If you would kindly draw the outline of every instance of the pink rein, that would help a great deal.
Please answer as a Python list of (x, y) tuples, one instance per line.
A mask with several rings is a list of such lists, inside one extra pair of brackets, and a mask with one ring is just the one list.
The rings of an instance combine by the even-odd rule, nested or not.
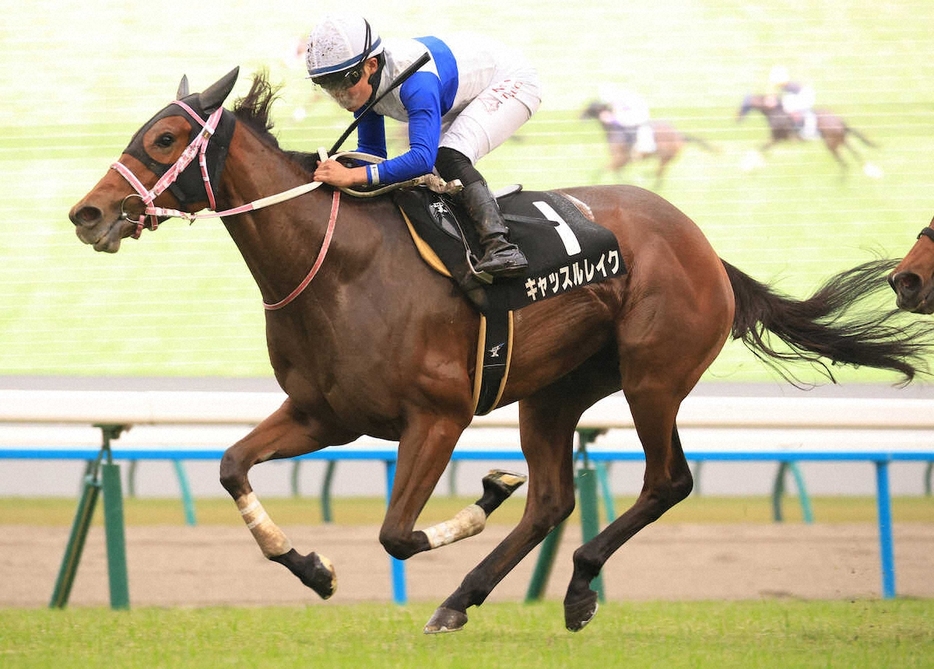
[[(182, 153), (174, 165), (148, 190), (133, 172), (125, 165), (117, 161), (110, 166), (126, 179), (146, 206), (144, 212), (134, 221), (123, 211), (123, 218), (135, 223), (138, 227), (132, 237), (138, 239), (146, 226), (145, 217), (150, 217), (150, 229), (154, 231), (159, 226), (158, 217), (179, 217), (193, 222), (197, 219), (230, 216), (252, 211), (288, 200), (311, 191), (320, 186), (321, 182), (313, 182), (227, 210), (216, 212), (216, 203), (208, 172), (205, 155), (208, 143), (217, 127), (224, 108), (219, 108), (204, 121), (183, 101), (177, 100), (172, 103), (180, 107), (201, 124), (203, 129)], [(196, 154), (199, 158), (199, 163), (211, 211), (203, 213), (193, 213), (153, 206), (153, 201), (172, 185), (193, 160)], [(292, 302), (305, 290), (319, 270), (327, 254), (333, 234), (339, 209), (340, 191), (334, 189), (330, 215), (323, 243), (313, 266), (298, 286), (285, 298), (273, 304), (264, 302), (264, 309), (271, 311), (280, 309)]]
[(332, 204), (328, 224), (323, 242), (317, 258), (311, 269), (302, 281), (290, 294), (280, 301), (273, 304), (269, 304), (264, 301), (264, 309), (268, 311), (278, 310), (287, 305), (301, 294), (314, 278), (323, 262), (328, 250), (334, 230), (339, 207), (339, 199), (340, 191), (335, 189), (333, 192)]

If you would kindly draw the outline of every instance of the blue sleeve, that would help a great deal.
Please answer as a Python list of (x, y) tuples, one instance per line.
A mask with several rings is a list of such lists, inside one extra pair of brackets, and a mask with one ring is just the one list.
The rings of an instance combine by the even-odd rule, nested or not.
[(357, 128), (357, 136), (358, 142), (357, 151), (385, 158), (387, 157), (387, 150), (384, 117), (378, 114), (372, 113), (366, 115), (360, 122)]
[(441, 85), (437, 76), (429, 72), (416, 72), (400, 87), (400, 97), (408, 116), (409, 151), (380, 164), (378, 170), (380, 183), (395, 183), (426, 174), (433, 170), (440, 140), (441, 126)]

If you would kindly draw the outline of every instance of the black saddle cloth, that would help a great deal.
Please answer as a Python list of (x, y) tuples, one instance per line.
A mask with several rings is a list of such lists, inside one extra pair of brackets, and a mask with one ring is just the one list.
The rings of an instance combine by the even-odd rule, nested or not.
[(482, 254), (476, 230), (466, 213), (452, 198), (440, 195), (424, 187), (395, 191), (394, 199), (423, 241), (431, 247), (450, 273), (482, 313), (515, 310), (579, 287), (625, 274), (626, 270), (615, 235), (605, 228), (591, 221), (566, 197), (556, 192), (518, 191), (499, 198), (498, 202), (509, 228), (509, 237), (529, 259), (529, 267), (524, 276), (484, 284), (473, 275), (467, 261), (468, 248), (475, 262)]

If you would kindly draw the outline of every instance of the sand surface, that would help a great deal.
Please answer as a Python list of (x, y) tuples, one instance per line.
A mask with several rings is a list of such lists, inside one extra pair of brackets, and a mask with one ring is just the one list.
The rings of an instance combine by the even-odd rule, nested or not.
[[(878, 530), (874, 524), (830, 525), (789, 524), (659, 525), (645, 529), (612, 557), (602, 573), (608, 600), (675, 600), (780, 598), (827, 599), (880, 598), (881, 582)], [(300, 552), (316, 551), (332, 560), (338, 572), (338, 593), (324, 603), (282, 567), (264, 559), (245, 527), (207, 526), (127, 527), (126, 536), (131, 606), (320, 605), (366, 601), (393, 601), (389, 559), (378, 542), (377, 526), (297, 526), (284, 528)], [(0, 527), (0, 607), (43, 607), (49, 604), (70, 529), (8, 525)], [(459, 543), (413, 557), (405, 563), (408, 601), (441, 602), (510, 529), (506, 526), (491, 525), (481, 534)], [(897, 595), (934, 598), (934, 525), (906, 523), (894, 526)], [(109, 602), (104, 529), (91, 529), (70, 598), (70, 606), (107, 606)], [(579, 527), (566, 530), (546, 589), (546, 598), (562, 599), (570, 575), (572, 551), (580, 544)], [(488, 601), (523, 601), (538, 555), (537, 549), (495, 588)]]

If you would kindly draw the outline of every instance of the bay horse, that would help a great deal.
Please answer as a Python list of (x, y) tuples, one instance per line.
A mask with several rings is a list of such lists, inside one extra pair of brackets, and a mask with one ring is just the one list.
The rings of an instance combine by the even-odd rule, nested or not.
[[(258, 285), (266, 310), (266, 338), (275, 377), (288, 397), (277, 410), (226, 451), (220, 463), (220, 481), (235, 502), (263, 555), (287, 568), (321, 597), (331, 597), (336, 586), (334, 565), (314, 551), (303, 556), (265, 511), (247, 476), (253, 465), (347, 443), (365, 435), (399, 442), (396, 474), (378, 539), (389, 554), (402, 560), (481, 532), (489, 514), (522, 482), (522, 477), (499, 473), (484, 478), (482, 497), (449, 520), (421, 530), (414, 526), (473, 414), (479, 314), (453, 283), (423, 262), (391, 197), (353, 198), (310, 181), (317, 155), (282, 150), (271, 131), (270, 109), (276, 94), (263, 73), (254, 77), (249, 92), (228, 111), (223, 106), (239, 75), (237, 68), (204, 91), (190, 95), (185, 78), (174, 100), (141, 127), (105, 176), (69, 212), (78, 238), (98, 251), (116, 253), (125, 237), (135, 237), (170, 216), (195, 219), (206, 206), (220, 217)], [(679, 406), (731, 336), (742, 340), (766, 360), (859, 365), (896, 370), (911, 380), (923, 359), (916, 335), (891, 326), (885, 317), (847, 318), (847, 305), (869, 290), (864, 274), (844, 273), (804, 302), (784, 297), (720, 259), (693, 221), (663, 198), (635, 186), (574, 187), (558, 191), (588, 205), (594, 219), (615, 234), (628, 273), (523, 307), (514, 315), (514, 349), (499, 406), (519, 402), (520, 443), (528, 465), (528, 494), (522, 518), (503, 541), (472, 570), (427, 621), (425, 633), (460, 630), (467, 622), (467, 608), (480, 605), (506, 574), (572, 512), (574, 501), (573, 442), (579, 417), (598, 399), (623, 390), (646, 456), (644, 487), (631, 508), (573, 554), (573, 572), (564, 602), (566, 628), (577, 632), (596, 614), (597, 595), (589, 586), (609, 557), (631, 537), (689, 494), (693, 484), (675, 423)], [(773, 332), (788, 348), (772, 348), (765, 331)]]
[[(878, 169), (866, 162), (862, 156), (848, 139), (851, 134), (868, 147), (877, 148), (877, 145), (867, 138), (863, 133), (847, 124), (842, 117), (826, 109), (815, 109), (817, 134), (843, 171), (849, 170), (849, 165), (843, 157), (841, 149), (845, 148), (863, 166), (866, 173), (871, 176), (877, 176)], [(803, 141), (792, 116), (782, 108), (778, 96), (772, 95), (746, 95), (737, 113), (736, 120), (740, 121), (751, 111), (761, 112), (769, 125), (770, 139), (759, 148), (764, 153), (780, 142), (793, 141)]]
[(706, 151), (716, 153), (717, 149), (702, 138), (680, 132), (670, 122), (662, 120), (653, 120), (648, 122), (654, 134), (656, 149), (651, 153), (642, 153), (634, 151), (634, 139), (628, 136), (627, 129), (617, 123), (604, 117), (603, 112), (610, 110), (610, 105), (604, 102), (596, 101), (589, 104), (581, 114), (580, 119), (596, 119), (604, 130), (610, 154), (610, 162), (607, 169), (617, 177), (626, 165), (635, 160), (654, 158), (659, 162), (655, 172), (654, 188), (660, 187), (670, 163), (680, 154), (686, 144), (695, 144)]
[(889, 282), (896, 295), (896, 303), (899, 308), (913, 313), (928, 314), (934, 313), (934, 218), (931, 223), (920, 232), (915, 243), (904, 258), (896, 266), (889, 275)]

